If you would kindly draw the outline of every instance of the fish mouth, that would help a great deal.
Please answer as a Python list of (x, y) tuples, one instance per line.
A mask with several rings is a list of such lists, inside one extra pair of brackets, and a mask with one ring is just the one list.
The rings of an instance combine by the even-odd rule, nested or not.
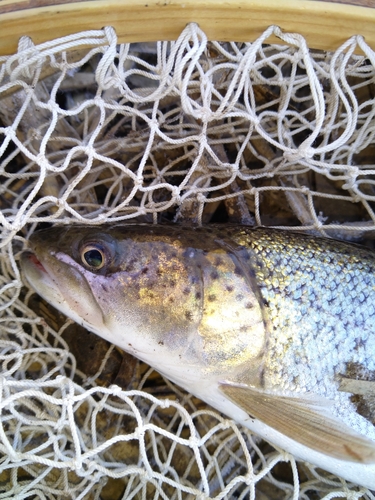
[(46, 300), (48, 301), (48, 294), (53, 291), (54, 298), (58, 298), (60, 304), (64, 300), (56, 283), (48, 270), (38, 257), (34, 251), (26, 250), (21, 255), (21, 268), (26, 282)]
[(23, 265), (27, 262), (28, 263), (32, 265), (41, 272), (44, 273), (48, 274), (48, 272), (41, 262), (37, 257), (36, 254), (31, 251), (27, 250), (22, 253), (21, 257), (21, 261)]
[(35, 251), (26, 250), (21, 255), (21, 266), (25, 281), (34, 290), (46, 301), (54, 307), (73, 320), (100, 335), (101, 331), (106, 329), (104, 315), (100, 306), (96, 300), (88, 283), (84, 275), (74, 265), (74, 261), (67, 263), (61, 257), (38, 246)]

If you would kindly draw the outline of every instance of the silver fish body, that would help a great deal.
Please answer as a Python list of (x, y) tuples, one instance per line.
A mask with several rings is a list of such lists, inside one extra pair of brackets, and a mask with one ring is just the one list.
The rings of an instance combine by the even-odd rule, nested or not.
[(79, 323), (153, 366), (171, 380), (265, 438), (295, 455), (356, 483), (375, 490), (375, 254), (369, 250), (341, 242), (258, 228), (222, 226), (191, 228), (176, 226), (114, 225), (98, 227), (58, 227), (36, 233), (30, 239), (31, 251), (23, 255), (22, 264), (27, 280), (44, 298)]

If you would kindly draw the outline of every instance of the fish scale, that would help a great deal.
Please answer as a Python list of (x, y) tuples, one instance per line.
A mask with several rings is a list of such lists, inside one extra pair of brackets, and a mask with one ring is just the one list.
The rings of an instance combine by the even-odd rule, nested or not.
[[(331, 250), (332, 245), (340, 245), (340, 242), (321, 240), (316, 252), (309, 252), (308, 259), (303, 255), (280, 258), (280, 250), (289, 255), (296, 252), (293, 238), (289, 234), (290, 247), (276, 245), (265, 231), (254, 231), (253, 237), (237, 241), (248, 246), (256, 259), (252, 265), (255, 271), (257, 282), (263, 298), (267, 305), (267, 313), (277, 335), (270, 337), (279, 342), (285, 335), (294, 342), (299, 338), (323, 341), (328, 334), (333, 331), (337, 344), (343, 342), (347, 339), (352, 343), (357, 339), (368, 340), (368, 333), (374, 332), (375, 321), (373, 305), (365, 301), (375, 290), (375, 270), (372, 253), (354, 246), (352, 254), (347, 255), (348, 261), (332, 268), (331, 263), (337, 254)], [(348, 352), (337, 352), (344, 362), (357, 354), (353, 348)], [(315, 246), (315, 240), (306, 239), (306, 242)], [(351, 331), (349, 338), (346, 328), (357, 328)], [(304, 328), (300, 328), (300, 321), (304, 321)], [(369, 357), (368, 361), (372, 366), (371, 371), (374, 365)], [(288, 333), (288, 329), (295, 327), (294, 331)], [(343, 247), (347, 252), (347, 245)]]
[(199, 228), (175, 226), (128, 225), (114, 224), (98, 228), (89, 226), (57, 227), (35, 233), (30, 240), (31, 252), (23, 253), (22, 264), (27, 281), (48, 301), (70, 317), (94, 332), (148, 363), (171, 380), (273, 443), (306, 460), (364, 486), (375, 489), (375, 429), (374, 425), (375, 335), (375, 257), (372, 251), (342, 242), (269, 229), (222, 225)]
[[(310, 392), (335, 400), (334, 410), (338, 416), (344, 415), (363, 433), (375, 439), (374, 426), (353, 412), (353, 406), (347, 395), (338, 390), (338, 385), (331, 381), (346, 375), (348, 363), (355, 363), (364, 368), (367, 376), (372, 378), (375, 374), (375, 318), (373, 305), (368, 303), (369, 295), (375, 298), (375, 270), (373, 253), (356, 246), (349, 246), (336, 241), (306, 237), (304, 241), (312, 249), (300, 245), (300, 235), (254, 230), (239, 237), (233, 236), (233, 240), (249, 249), (259, 289), (266, 306), (266, 313), (272, 326), (268, 334), (268, 348), (264, 363), (264, 375), (266, 387), (277, 388), (288, 393)], [(280, 257), (282, 251), (285, 257)]]

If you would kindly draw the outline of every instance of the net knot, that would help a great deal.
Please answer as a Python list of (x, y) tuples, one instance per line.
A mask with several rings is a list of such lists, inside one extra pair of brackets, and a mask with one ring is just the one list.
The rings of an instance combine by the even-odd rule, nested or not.
[(22, 455), (22, 454), (13, 449), (15, 448), (7, 447), (6, 451), (9, 459), (13, 462), (21, 462), (23, 458)]
[(180, 187), (178, 186), (171, 186), (171, 195), (173, 199), (174, 199), (177, 204), (181, 203), (180, 192)]
[(28, 49), (34, 48), (36, 46), (35, 45), (32, 40), (29, 36), (23, 36), (19, 39), (18, 46), (18, 53), (20, 53), (25, 51)]
[(117, 35), (115, 29), (111, 26), (105, 26), (103, 29), (103, 30), (108, 41), (108, 44), (114, 46), (112, 45), (117, 45)]
[(213, 116), (212, 110), (208, 107), (202, 107), (199, 112), (196, 113), (196, 118), (201, 120), (203, 123), (207, 123), (212, 120)]
[(111, 395), (115, 396), (119, 396), (122, 393), (123, 389), (119, 386), (115, 384), (112, 384), (110, 387)]
[(138, 425), (134, 432), (134, 435), (136, 439), (143, 440), (145, 436), (145, 432), (146, 432), (144, 428), (139, 426)]
[[(26, 36), (22, 36), (19, 41), (18, 46), (17, 57), (18, 67), (14, 68), (10, 75), (11, 81), (22, 78), (31, 79), (35, 70), (35, 66), (29, 62), (38, 54), (38, 50), (30, 37)], [(12, 61), (13, 57), (9, 60)]]
[(298, 149), (292, 150), (288, 150), (283, 153), (284, 158), (289, 161), (292, 162), (297, 162), (301, 160), (307, 160), (313, 158), (315, 152), (314, 148), (308, 146), (306, 147), (299, 147)]

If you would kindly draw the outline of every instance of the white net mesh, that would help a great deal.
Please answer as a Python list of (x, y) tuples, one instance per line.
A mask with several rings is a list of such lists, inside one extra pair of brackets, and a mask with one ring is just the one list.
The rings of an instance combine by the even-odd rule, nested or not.
[[(293, 457), (263, 442), (140, 364), (69, 322), (23, 287), (16, 260), (30, 233), (47, 222), (99, 224), (113, 220), (168, 221), (205, 224), (214, 221), (252, 223), (312, 231), (362, 241), (375, 229), (374, 201), (375, 55), (360, 36), (351, 39), (333, 54), (309, 50), (303, 37), (271, 27), (254, 43), (241, 44), (210, 42), (196, 25), (189, 25), (176, 42), (118, 45), (113, 28), (82, 33), (36, 46), (27, 38), (21, 39), (18, 54), (0, 59), (0, 157), (1, 285), (0, 498), (154, 499), (233, 498), (241, 499), (320, 498), (375, 499), (372, 493), (308, 465), (296, 463)], [(267, 45), (267, 39), (273, 32), (283, 41), (283, 45)]]

